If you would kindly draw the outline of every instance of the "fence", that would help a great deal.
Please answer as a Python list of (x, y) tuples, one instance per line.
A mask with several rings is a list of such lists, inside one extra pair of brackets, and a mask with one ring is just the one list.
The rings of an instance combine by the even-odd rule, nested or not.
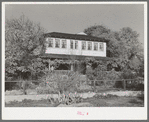
[[(106, 88), (107, 88), (107, 84), (111, 82), (113, 82), (112, 85), (116, 87), (116, 81), (118, 85), (118, 83), (122, 83), (121, 84), (124, 90), (126, 90), (128, 86), (129, 86), (129, 87), (133, 85), (134, 87), (134, 85), (138, 85), (143, 84), (144, 86), (144, 79), (143, 78), (139, 79), (126, 79), (112, 80), (90, 80), (88, 81), (92, 83), (91, 84), (94, 86), (95, 90), (98, 83), (99, 82), (103, 82), (105, 87)], [(141, 85), (140, 87), (142, 87)]]
[[(90, 89), (88, 88), (91, 87), (93, 91), (99, 91), (101, 90), (101, 86), (105, 91), (107, 90), (111, 90), (112, 88), (115, 89), (115, 88), (118, 89), (129, 90), (127, 89), (143, 90), (144, 90), (144, 79), (121, 79), (117, 80), (90, 80), (82, 81), (78, 82), (83, 86), (85, 83), (85, 86), (88, 86), (83, 88), (82, 87), (82, 92), (86, 92), (92, 90)], [(25, 91), (27, 89), (34, 89), (34, 90), (38, 87), (40, 83), (44, 84), (44, 82), (37, 81), (33, 81), (33, 80), (31, 81), (24, 81), (24, 83), (28, 82), (27, 85), (23, 86), (23, 82), (19, 81), (6, 81), (5, 84), (5, 91), (8, 90), (8, 91), (13, 90), (18, 90), (22, 89), (24, 93), (25, 94), (26, 94)], [(77, 87), (81, 89), (81, 87)], [(46, 85), (46, 82), (45, 83)]]

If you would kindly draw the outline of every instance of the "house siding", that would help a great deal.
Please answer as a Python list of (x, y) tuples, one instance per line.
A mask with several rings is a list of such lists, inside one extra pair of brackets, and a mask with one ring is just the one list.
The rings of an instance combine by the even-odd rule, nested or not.
[[(85, 40), (76, 40), (77, 41), (78, 41), (78, 49), (75, 49), (75, 44), (75, 39), (65, 39), (67, 44), (67, 46), (66, 46), (67, 48), (61, 48), (61, 45), (60, 48), (55, 48), (55, 39), (57, 38), (52, 38), (53, 40), (53, 47), (48, 47), (48, 45), (47, 45), (45, 53), (48, 54), (59, 54), (72, 55), (76, 55), (91, 56), (95, 56), (106, 57), (106, 43), (104, 42), (96, 42), (98, 43), (98, 47), (99, 49), (99, 43), (103, 43), (104, 50), (102, 51), (98, 49), (99, 50), (95, 51), (94, 50), (94, 42), (95, 42), (97, 41), (90, 41), (89, 39), (89, 42), (92, 42), (92, 50), (88, 50), (87, 48), (88, 44), (88, 41), (85, 42), (87, 42), (86, 45), (86, 50), (82, 50), (82, 41), (86, 41)], [(73, 45), (73, 49), (70, 48), (70, 40), (73, 40), (74, 41)], [(60, 40), (60, 46), (61, 44), (61, 43), (64, 38), (59, 38)], [(48, 42), (48, 38), (51, 38), (49, 37), (47, 38), (46, 39), (47, 43)]]

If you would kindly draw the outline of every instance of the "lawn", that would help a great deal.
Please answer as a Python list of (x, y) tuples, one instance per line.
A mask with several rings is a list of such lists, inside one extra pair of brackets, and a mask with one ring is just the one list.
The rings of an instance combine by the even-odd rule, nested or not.
[(48, 100), (42, 99), (44, 100), (26, 100), (26, 99), (21, 102), (13, 101), (9, 103), (5, 103), (5, 106), (8, 107), (144, 107), (144, 98), (142, 97), (135, 96), (131, 97), (125, 96), (119, 96), (121, 97), (115, 96), (111, 96), (113, 97), (94, 97), (83, 99), (82, 100), (80, 103), (74, 103), (70, 105), (66, 105), (61, 103), (60, 105), (60, 103), (50, 104)]

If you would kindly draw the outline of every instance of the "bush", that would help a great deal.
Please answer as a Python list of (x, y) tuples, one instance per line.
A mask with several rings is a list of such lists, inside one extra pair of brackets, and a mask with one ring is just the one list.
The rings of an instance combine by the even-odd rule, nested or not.
[(37, 94), (52, 94), (57, 92), (51, 87), (40, 87), (40, 86), (36, 88)]
[(65, 73), (65, 74), (60, 73), (62, 72), (50, 72), (45, 75), (42, 79), (43, 82), (40, 85), (41, 87), (48, 86), (51, 88), (52, 88), (56, 91), (60, 93), (63, 93), (67, 91), (71, 92), (75, 92), (76, 90), (76, 89), (80, 76), (81, 75), (76, 72), (71, 72), (73, 71), (69, 72), (70, 71), (66, 72)]
[[(113, 87), (115, 83), (115, 80), (120, 79), (121, 75), (121, 72), (117, 72), (114, 70), (109, 71), (103, 70), (101, 69), (103, 69), (102, 66), (98, 66), (97, 69), (96, 67), (94, 71), (91, 67), (88, 68), (86, 74), (87, 72), (87, 76), (89, 80), (102, 80), (95, 83), (97, 84), (94, 84), (100, 86), (104, 84), (104, 82), (106, 82), (109, 84), (106, 84)], [(119, 84), (115, 85), (118, 86), (118, 85)], [(93, 86), (93, 83), (92, 84)]]
[(99, 99), (114, 98), (117, 98), (118, 96), (117, 95), (107, 94), (97, 94), (93, 96), (94, 98)]
[(93, 80), (95, 79), (94, 72), (92, 68), (90, 67), (89, 66), (86, 70), (86, 74), (88, 79)]
[(114, 85), (115, 88), (123, 88), (123, 81), (116, 81)]
[(122, 70), (124, 71), (122, 72), (120, 77), (123, 79), (133, 79), (137, 77), (135, 72), (134, 72), (129, 69), (124, 69), (126, 70)]
[(143, 92), (137, 96), (139, 99), (144, 101), (144, 92)]
[(139, 83), (133, 82), (135, 83), (129, 84), (127, 85), (127, 89), (133, 90), (136, 91), (144, 91), (144, 84), (140, 83)]
[(29, 82), (31, 83), (28, 83), (28, 84), (27, 88), (31, 89), (35, 89), (39, 86), (34, 84), (36, 83)]
[(135, 90), (138, 91), (144, 91), (144, 84), (140, 83), (136, 85)]
[(12, 87), (12, 89), (18, 90), (22, 88), (22, 82), (16, 82)]
[(77, 92), (85, 92), (92, 91), (93, 90), (92, 86), (89, 85), (85, 83), (81, 84), (78, 88), (77, 86)]
[(46, 82), (42, 82), (38, 85), (41, 87), (45, 87), (46, 86)]

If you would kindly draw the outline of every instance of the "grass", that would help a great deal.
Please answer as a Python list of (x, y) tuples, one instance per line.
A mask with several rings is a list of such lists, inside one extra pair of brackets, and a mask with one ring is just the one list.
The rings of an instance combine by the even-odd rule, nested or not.
[(116, 97), (112, 98), (98, 99), (95, 98), (93, 99), (88, 100), (90, 99), (86, 100), (93, 105), (95, 106), (93, 107), (142, 107), (144, 106), (144, 102), (143, 101), (139, 101), (138, 103), (138, 98), (136, 97)]
[(55, 107), (59, 104), (58, 103), (54, 104), (50, 104), (48, 100), (43, 100), (45, 99), (41, 100), (29, 100), (25, 99), (21, 102), (15, 101), (13, 101), (8, 104), (6, 102), (5, 106), (8, 107)]
[[(75, 106), (69, 105), (65, 105), (62, 107), (91, 107), (89, 106), (96, 107), (144, 107), (144, 100), (140, 99), (140, 97), (119, 97), (115, 95), (109, 95), (111, 96), (103, 97), (97, 96), (95, 97), (83, 99), (81, 103), (77, 103), (73, 105)], [(14, 101), (9, 103), (5, 103), (5, 106), (8, 107), (57, 107), (59, 104), (60, 103), (50, 104), (51, 103), (47, 100), (28, 100), (26, 99), (21, 102)], [(87, 103), (89, 104), (86, 104)]]

